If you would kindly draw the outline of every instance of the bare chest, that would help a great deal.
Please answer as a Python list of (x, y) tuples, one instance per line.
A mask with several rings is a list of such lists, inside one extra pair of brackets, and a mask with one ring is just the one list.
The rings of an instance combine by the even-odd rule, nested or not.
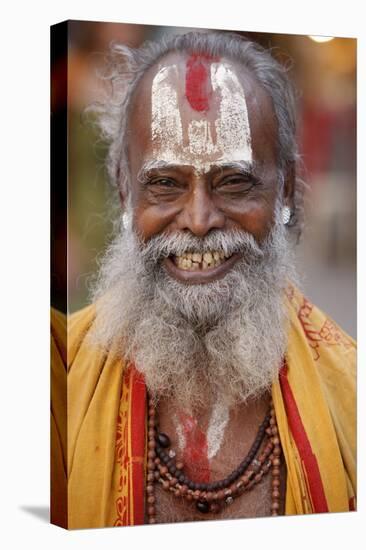
[[(280, 475), (276, 485), (272, 478), (273, 468), (269, 466), (273, 457), (270, 434), (262, 437), (256, 451), (252, 452), (259, 433), (259, 429), (265, 418), (268, 411), (268, 402), (263, 402), (251, 408), (241, 409), (222, 415), (217, 420), (215, 429), (212, 428), (208, 415), (206, 419), (201, 418), (199, 422), (193, 418), (185, 419), (181, 416), (179, 423), (175, 414), (163, 415), (159, 428), (160, 433), (169, 433), (170, 445), (166, 452), (175, 456), (173, 462), (184, 464), (184, 473), (188, 479), (198, 485), (200, 490), (206, 491), (205, 487), (234, 477), (234, 482), (214, 490), (207, 489), (211, 494), (215, 493), (215, 498), (206, 509), (194, 497), (187, 499), (187, 494), (181, 494), (161, 479), (155, 483), (155, 517), (157, 523), (162, 523), (258, 517), (271, 516), (272, 495), (276, 493), (279, 506), (278, 514), (284, 514), (286, 470), (282, 459), (279, 468)], [(236, 474), (244, 461), (248, 465), (244, 470), (244, 476), (251, 471), (250, 483), (230, 496), (230, 489), (244, 478)], [(229, 496), (226, 495), (229, 487)]]
[[(260, 484), (256, 485), (254, 489), (233, 500), (232, 504), (225, 504), (218, 513), (203, 513), (198, 511), (194, 502), (187, 502), (184, 498), (180, 498), (163, 490), (161, 487), (157, 487), (155, 494), (156, 498), (156, 519), (157, 523), (168, 523), (198, 521), (203, 521), (246, 518), (265, 517), (271, 516), (272, 490), (272, 484), (271, 475), (268, 475)], [(279, 515), (283, 515), (285, 508), (285, 489), (286, 469), (282, 465), (281, 470), (280, 504)]]

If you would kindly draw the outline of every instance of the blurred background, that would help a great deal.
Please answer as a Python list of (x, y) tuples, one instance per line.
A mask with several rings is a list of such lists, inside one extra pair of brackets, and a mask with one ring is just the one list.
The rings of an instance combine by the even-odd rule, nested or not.
[[(349, 38), (316, 37), (265, 33), (240, 32), (264, 46), (273, 48), (277, 57), (291, 67), (290, 73), (299, 92), (299, 143), (304, 165), (307, 186), (305, 230), (297, 250), (297, 263), (303, 289), (308, 298), (325, 311), (352, 336), (356, 338), (356, 40)], [(85, 121), (82, 114), (85, 107), (100, 97), (101, 85), (97, 75), (112, 40), (137, 47), (145, 40), (157, 40), (162, 34), (187, 32), (195, 29), (95, 22), (69, 21), (68, 91), (69, 153), (68, 162), (68, 308), (71, 313), (88, 303), (88, 282), (96, 269), (96, 261), (111, 235), (112, 223), (111, 204), (119, 201), (109, 187), (104, 166), (106, 150), (92, 126)]]

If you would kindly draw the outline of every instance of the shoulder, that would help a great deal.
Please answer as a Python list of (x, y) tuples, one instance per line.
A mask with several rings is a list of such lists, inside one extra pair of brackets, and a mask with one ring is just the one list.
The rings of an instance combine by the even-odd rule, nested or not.
[(288, 295), (290, 315), (290, 328), (288, 350), (295, 368), (303, 371), (304, 377), (310, 377), (312, 372), (320, 384), (325, 398), (334, 416), (337, 414), (339, 422), (348, 422), (354, 426), (356, 409), (356, 363), (357, 357), (355, 340), (350, 336), (331, 318), (307, 298), (298, 289), (293, 288)]
[(67, 327), (67, 368), (70, 387), (81, 384), (85, 384), (86, 376), (90, 380), (95, 378), (96, 383), (102, 371), (118, 362), (120, 363), (122, 358), (120, 347), (112, 342), (109, 346), (105, 346), (98, 341), (95, 337), (94, 329), (97, 321), (97, 304), (92, 304), (68, 316)]
[(67, 359), (67, 318), (65, 314), (51, 307), (50, 316), (51, 345), (51, 354), (54, 358), (56, 355), (65, 366)]
[(299, 290), (295, 286), (290, 286), (287, 291), (286, 295), (290, 321), (291, 331), (296, 332), (298, 336), (301, 335), (311, 354), (312, 358), (315, 362), (322, 362), (321, 359), (336, 360), (342, 358), (354, 364), (356, 356), (356, 341), (349, 335), (327, 314), (314, 304)]
[(338, 400), (341, 395), (345, 400), (351, 402), (355, 400), (356, 384), (356, 365), (357, 353), (355, 340), (350, 336), (330, 317), (315, 305), (296, 288), (292, 287), (287, 297), (288, 302), (290, 323), (289, 348), (292, 352), (292, 356), (305, 365), (312, 364), (327, 395), (336, 395)]
[(68, 361), (69, 365), (73, 362), (76, 355), (92, 326), (95, 320), (96, 312), (95, 304), (92, 304), (68, 316), (67, 326), (68, 354)]
[(356, 424), (356, 342), (328, 315), (316, 306), (295, 287), (290, 287), (287, 297), (290, 325), (287, 355), (292, 372), (291, 376), (305, 411), (310, 411), (311, 418), (308, 423), (314, 422), (317, 427), (321, 423), (319, 411), (320, 402), (326, 403), (327, 416), (331, 419), (344, 464), (353, 485), (355, 488)]

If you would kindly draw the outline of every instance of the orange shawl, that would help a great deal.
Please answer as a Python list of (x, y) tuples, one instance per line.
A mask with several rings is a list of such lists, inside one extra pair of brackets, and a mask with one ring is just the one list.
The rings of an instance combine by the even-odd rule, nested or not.
[[(67, 528), (84, 528), (144, 524), (144, 491), (146, 435), (146, 392), (143, 379), (133, 367), (124, 364), (112, 347), (107, 354), (89, 345), (86, 337), (95, 317), (95, 306), (90, 306), (70, 316), (68, 323), (67, 358), (68, 371), (67, 386), (67, 415), (63, 406), (66, 402), (65, 361), (66, 355), (59, 314), (53, 312), (52, 337), (53, 378), (52, 391), (52, 426), (58, 426), (51, 431), (53, 472), (52, 521)], [(285, 362), (278, 379), (273, 384), (272, 393), (283, 451), (287, 467), (286, 515), (355, 510), (356, 470), (355, 342), (296, 289), (290, 288), (287, 297), (290, 318), (289, 341)]]

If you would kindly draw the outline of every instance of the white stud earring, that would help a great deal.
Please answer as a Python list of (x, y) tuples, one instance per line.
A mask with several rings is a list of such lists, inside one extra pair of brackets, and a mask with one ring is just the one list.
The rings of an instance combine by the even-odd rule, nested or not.
[(129, 228), (130, 224), (131, 224), (132, 218), (130, 211), (127, 212), (125, 211), (122, 216), (122, 219), (123, 227), (125, 230)]
[(289, 223), (291, 216), (291, 211), (289, 207), (288, 206), (284, 206), (282, 210), (282, 220), (284, 225), (286, 225)]

